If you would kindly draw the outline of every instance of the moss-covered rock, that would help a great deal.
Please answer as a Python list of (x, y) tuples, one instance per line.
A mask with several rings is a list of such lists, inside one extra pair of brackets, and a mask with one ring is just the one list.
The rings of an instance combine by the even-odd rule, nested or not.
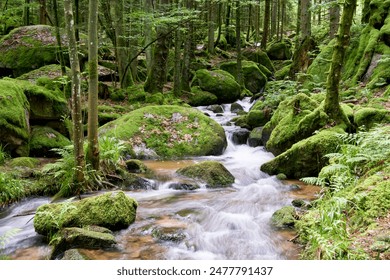
[(273, 129), (268, 142), (266, 144), (267, 149), (276, 155), (277, 155), (285, 151), (295, 143), (312, 135), (317, 130), (323, 127), (328, 123), (329, 119), (318, 102), (305, 94), (300, 93), (280, 103), (277, 109), (271, 119), (270, 124)]
[(272, 62), (266, 53), (259, 48), (245, 48), (242, 53), (243, 55), (247, 60), (255, 62), (266, 67), (269, 71), (273, 73), (275, 72), (275, 68)]
[(186, 177), (203, 181), (206, 185), (206, 187), (210, 188), (229, 187), (234, 183), (235, 179), (233, 175), (220, 163), (215, 161), (207, 161), (188, 166), (177, 170), (177, 173), (181, 175)]
[(295, 209), (293, 206), (286, 206), (282, 208), (273, 213), (272, 217), (271, 218), (271, 225), (277, 228), (281, 229), (286, 228), (290, 228), (294, 227), (297, 216)]
[(107, 248), (111, 248), (116, 242), (114, 235), (111, 233), (96, 231), (86, 228), (70, 227), (61, 229), (52, 239), (50, 243), (53, 246), (53, 250), (51, 255), (51, 259), (54, 259), (64, 252), (72, 248), (100, 249)]
[(171, 242), (178, 243), (182, 241), (186, 238), (186, 236), (183, 230), (184, 229), (172, 227), (154, 227), (152, 231), (152, 237), (158, 240), (159, 241), (165, 241)]
[(268, 111), (266, 110), (260, 110), (252, 109), (254, 110), (250, 110), (247, 115), (247, 123), (250, 127), (254, 128), (255, 127), (259, 127), (264, 125), (270, 120), (270, 116)]
[(263, 145), (262, 138), (262, 132), (263, 128), (261, 127), (256, 127), (251, 131), (249, 136), (248, 139), (248, 144), (250, 147), (254, 147), (261, 146)]
[(219, 101), (216, 95), (212, 93), (205, 91), (204, 91), (198, 86), (196, 86), (191, 88), (191, 92), (192, 94), (188, 96), (188, 104), (192, 106), (206, 106), (208, 105), (215, 104)]
[(151, 171), (149, 169), (142, 161), (134, 159), (130, 159), (125, 162), (126, 166), (126, 168), (129, 172), (134, 173), (146, 173)]
[(223, 128), (213, 120), (198, 110), (186, 107), (163, 105), (165, 106), (149, 106), (131, 112), (112, 122), (108, 123), (100, 128), (100, 136), (114, 137), (125, 141), (129, 147), (134, 149), (140, 158), (148, 149), (154, 151), (157, 156), (165, 158), (177, 158), (191, 156), (218, 155), (222, 153), (226, 147), (227, 143), (225, 134)]
[(58, 154), (51, 149), (62, 148), (71, 145), (71, 141), (60, 133), (49, 127), (37, 126), (33, 126), (31, 130), (30, 147), (30, 155), (34, 157), (58, 157)]
[[(259, 68), (255, 62), (251, 61), (245, 61), (245, 59), (242, 63), (242, 68), (244, 79), (245, 86), (250, 92), (255, 93), (259, 93), (265, 86), (267, 81), (267, 77)], [(232, 61), (228, 62), (225, 62), (219, 65), (220, 69), (228, 72), (234, 76), (234, 77), (238, 77), (237, 68), (237, 61)]]
[(235, 101), (240, 98), (241, 90), (240, 85), (236, 82), (234, 77), (229, 73), (225, 71), (221, 70), (217, 70), (211, 71), (204, 69), (197, 70), (191, 84), (191, 87), (198, 86), (203, 90), (211, 93), (218, 97), (218, 103), (231, 103)]
[(87, 258), (83, 255), (80, 253), (78, 249), (70, 249), (65, 251), (61, 260), (86, 260)]
[(241, 145), (246, 144), (250, 133), (249, 129), (241, 128), (234, 131), (233, 131), (232, 135), (232, 139), (233, 143), (237, 145)]
[[(10, 69), (15, 77), (19, 76), (32, 70), (48, 64), (54, 64), (58, 62), (57, 51), (57, 46), (54, 27), (45, 25), (33, 25), (31, 26), (25, 26), (15, 29), (0, 40), (0, 68), (6, 69)], [(63, 46), (67, 46), (67, 39), (63, 36), (62, 39)]]
[(280, 173), (284, 174), (289, 178), (294, 178), (298, 179), (305, 177), (317, 176), (322, 168), (329, 162), (324, 156), (330, 153), (337, 152), (341, 141), (337, 134), (343, 132), (343, 129), (335, 127), (336, 128), (324, 130), (314, 135), (295, 144), (290, 148), (270, 161), (261, 166), (261, 171), (265, 172), (271, 175), (276, 175)]
[(29, 121), (29, 117), (30, 105), (21, 87), (12, 80), (2, 79), (0, 83), (0, 143), (5, 149), (13, 155), (24, 156), (29, 156), (29, 146), (28, 144), (30, 132)]
[(87, 198), (74, 202), (67, 202), (52, 204), (47, 204), (39, 206), (34, 217), (34, 227), (36, 232), (43, 235), (50, 235), (55, 233), (61, 229), (67, 227), (82, 227), (90, 225), (105, 227), (112, 230), (116, 230), (125, 228), (135, 221), (136, 214), (136, 210), (138, 206), (137, 202), (133, 199), (127, 196), (122, 192), (116, 193), (108, 193), (101, 195)]
[(275, 79), (278, 80), (282, 80), (286, 79), (289, 75), (291, 67), (291, 64), (290, 64), (288, 65), (287, 65), (280, 69), (275, 72)]
[(38, 159), (29, 157), (16, 157), (18, 158), (14, 158), (9, 161), (8, 165), (13, 168), (20, 167), (33, 168), (37, 167), (40, 162)]
[(358, 127), (365, 126), (366, 130), (372, 128), (375, 124), (386, 123), (390, 123), (390, 111), (385, 109), (367, 108), (363, 108), (355, 112), (354, 117), (354, 121), (355, 123)]
[(287, 60), (291, 59), (292, 55), (292, 51), (291, 49), (292, 45), (290, 41), (286, 40), (282, 40), (282, 41), (271, 44), (267, 49), (267, 53), (268, 57), (272, 60)]

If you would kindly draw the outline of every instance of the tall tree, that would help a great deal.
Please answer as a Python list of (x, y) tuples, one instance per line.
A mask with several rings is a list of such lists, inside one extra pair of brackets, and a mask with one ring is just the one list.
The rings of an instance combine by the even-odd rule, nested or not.
[[(186, 32), (184, 41), (183, 60), (182, 66), (181, 83), (181, 89), (185, 91), (190, 91), (191, 69), (191, 59), (193, 58), (194, 54), (194, 39), (193, 41), (194, 33), (194, 25), (193, 20), (189, 20), (186, 24)], [(192, 2), (195, 0), (187, 0), (186, 3), (186, 8), (191, 11), (194, 7), (194, 3)]]
[(262, 37), (261, 46), (262, 49), (266, 49), (267, 45), (269, 31), (270, 15), (271, 0), (265, 0), (264, 17), (263, 33)]
[(98, 1), (89, 0), (89, 14), (88, 37), (88, 44), (89, 48), (88, 53), (89, 62), (88, 63), (89, 80), (88, 103), (88, 142), (87, 159), (91, 164), (95, 171), (99, 170), (99, 154), (98, 131)]
[(57, 52), (59, 57), (62, 75), (65, 76), (66, 74), (66, 68), (64, 55), (62, 45), (60, 29), (59, 25), (58, 6), (57, 0), (53, 0), (53, 3), (54, 20), (55, 29), (57, 45)]
[(45, 25), (47, 24), (47, 19), (46, 4), (46, 0), (39, 0), (39, 6), (40, 4), (39, 11), (39, 23)]
[(206, 4), (207, 12), (208, 33), (208, 41), (207, 50), (209, 54), (214, 54), (214, 14), (213, 16), (214, 9), (214, 5), (212, 1), (213, 0), (207, 0)]
[(30, 25), (30, 4), (31, 0), (26, 0), (24, 1), (23, 16), (23, 24), (26, 26)]
[(82, 114), (81, 105), (81, 82), (80, 66), (78, 56), (78, 49), (75, 34), (74, 16), (73, 15), (72, 0), (64, 0), (64, 7), (66, 26), (67, 33), (69, 41), (69, 53), (72, 81), (72, 110), (73, 132), (74, 155), (76, 167), (75, 176), (75, 180), (80, 189), (86, 178), (84, 178), (85, 162), (83, 146), (84, 137), (83, 132)]
[(324, 108), (325, 111), (331, 119), (333, 119), (336, 123), (345, 122), (349, 123), (348, 119), (344, 115), (341, 109), (339, 102), (339, 86), (341, 78), (341, 72), (345, 56), (346, 50), (349, 44), (350, 38), (350, 31), (357, 2), (357, 0), (344, 0), (343, 11), (339, 28), (338, 33), (336, 36), (336, 43), (333, 52), (331, 65), (327, 80), (327, 89)]
[(241, 5), (239, 0), (235, 0), (236, 6), (236, 42), (237, 62), (237, 80), (241, 87), (244, 88), (244, 80), (242, 66), (242, 61), (241, 40)]
[(332, 39), (334, 38), (337, 32), (339, 24), (340, 18), (340, 7), (337, 1), (331, 0), (330, 0), (331, 2), (329, 10), (329, 29), (330, 29), (329, 33), (329, 37)]

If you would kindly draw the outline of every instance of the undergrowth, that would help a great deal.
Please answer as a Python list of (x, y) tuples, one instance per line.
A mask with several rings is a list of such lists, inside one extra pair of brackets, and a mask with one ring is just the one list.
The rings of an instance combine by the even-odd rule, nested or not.
[(369, 131), (352, 134), (339, 134), (340, 138), (343, 142), (339, 152), (326, 155), (329, 159), (329, 164), (322, 169), (318, 177), (303, 178), (304, 183), (320, 185), (323, 189), (320, 198), (313, 203), (313, 207), (298, 221), (297, 226), (301, 242), (307, 245), (301, 258), (316, 259), (364, 259), (368, 257), (362, 249), (357, 248), (351, 249), (354, 234), (362, 234), (370, 227), (374, 227), (376, 218), (387, 215), (390, 208), (390, 190), (389, 186), (390, 174), (390, 126), (378, 126)]

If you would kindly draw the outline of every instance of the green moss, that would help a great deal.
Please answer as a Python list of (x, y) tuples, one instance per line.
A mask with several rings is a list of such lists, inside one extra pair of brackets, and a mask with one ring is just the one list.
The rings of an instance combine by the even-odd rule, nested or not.
[(282, 41), (271, 44), (267, 49), (267, 54), (271, 60), (286, 60), (291, 59), (292, 55), (292, 53), (291, 49), (292, 45), (290, 41), (284, 40), (282, 40)]
[(275, 72), (275, 79), (278, 80), (283, 80), (289, 76), (290, 68), (291, 68), (291, 64), (285, 66), (281, 69)]
[(31, 130), (30, 149), (30, 155), (36, 157), (54, 157), (59, 156), (55, 152), (50, 150), (57, 148), (62, 148), (71, 145), (71, 141), (60, 133), (49, 127), (35, 126)]
[(191, 87), (195, 86), (199, 86), (203, 90), (211, 93), (217, 96), (219, 103), (231, 103), (235, 101), (240, 98), (241, 90), (240, 85), (236, 82), (234, 77), (229, 73), (225, 71), (221, 70), (209, 71), (205, 69), (201, 69), (196, 72), (191, 84)]
[(145, 173), (150, 172), (150, 170), (143, 162), (139, 160), (131, 159), (132, 160), (128, 160), (124, 163), (126, 164), (126, 168), (129, 172), (134, 173)]
[(252, 128), (263, 126), (269, 121), (270, 117), (265, 110), (250, 110), (247, 115), (247, 124)]
[(146, 94), (145, 92), (142, 84), (138, 84), (140, 85), (134, 85), (130, 87), (127, 88), (128, 95), (128, 99), (129, 103), (142, 102), (144, 102), (146, 99)]
[(28, 156), (29, 151), (28, 148), (29, 131), (28, 114), (30, 107), (30, 105), (20, 86), (12, 80), (8, 79), (1, 79), (0, 84), (0, 142), (6, 149), (6, 150), (21, 156)]
[(114, 137), (124, 141), (133, 147), (143, 147), (154, 150), (160, 157), (169, 158), (173, 158), (191, 156), (212, 155), (221, 154), (226, 146), (226, 139), (224, 131), (222, 127), (214, 121), (199, 111), (195, 109), (177, 106), (161, 105), (163, 106), (149, 106), (131, 112), (112, 122), (105, 125), (100, 128), (100, 136)]
[(206, 161), (200, 163), (179, 169), (177, 173), (183, 176), (204, 181), (206, 183), (206, 187), (211, 188), (226, 187), (230, 186), (234, 183), (235, 179), (233, 175), (220, 163), (215, 161)]
[(284, 174), (289, 178), (296, 178), (298, 179), (304, 177), (317, 176), (321, 169), (323, 167), (327, 164), (327, 160), (324, 156), (330, 153), (336, 152), (341, 141), (339, 137), (337, 137), (336, 133), (342, 133), (344, 129), (337, 127), (336, 128), (324, 130), (306, 139), (299, 141), (286, 151), (261, 166), (261, 170), (271, 175), (276, 175), (280, 173)]
[(46, 204), (38, 207), (34, 219), (34, 227), (36, 232), (43, 235), (48, 235), (53, 234), (62, 228), (69, 227), (81, 227), (89, 225), (93, 225), (105, 227), (112, 230), (124, 229), (134, 222), (138, 205), (135, 200), (127, 196), (122, 192), (117, 193), (108, 193), (101, 195), (87, 198), (74, 202), (67, 202), (52, 204)]
[(259, 48), (248, 48), (243, 50), (243, 55), (247, 60), (255, 62), (264, 66), (271, 72), (275, 72), (275, 68), (272, 62), (266, 53)]
[(213, 94), (206, 91), (203, 91), (200, 87), (196, 86), (191, 88), (191, 94), (188, 99), (188, 104), (192, 106), (205, 106), (215, 104), (218, 102), (218, 97)]
[(39, 163), (39, 160), (35, 158), (27, 157), (19, 157), (11, 159), (8, 165), (13, 168), (18, 167), (36, 168)]
[(280, 229), (290, 227), (294, 227), (294, 226), (297, 216), (295, 209), (293, 206), (286, 206), (282, 208), (273, 213), (272, 217), (271, 218), (271, 225), (275, 227)]
[(388, 110), (384, 109), (367, 108), (363, 108), (355, 112), (354, 119), (355, 123), (358, 127), (365, 126), (366, 130), (372, 128), (375, 124), (380, 123), (390, 123), (390, 113)]

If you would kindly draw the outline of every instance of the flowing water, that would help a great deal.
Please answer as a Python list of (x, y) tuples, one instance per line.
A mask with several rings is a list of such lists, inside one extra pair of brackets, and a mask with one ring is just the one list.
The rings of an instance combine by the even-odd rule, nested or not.
[[(252, 148), (247, 145), (234, 145), (231, 140), (231, 133), (238, 128), (229, 122), (235, 114), (230, 112), (230, 105), (225, 105), (223, 114), (217, 115), (203, 108), (199, 108), (224, 126), (228, 140), (228, 147), (222, 156), (202, 157), (180, 161), (145, 161), (147, 165), (156, 172), (158, 180), (152, 182), (157, 186), (153, 190), (129, 191), (128, 195), (135, 198), (139, 203), (136, 222), (127, 229), (116, 233), (118, 247), (112, 250), (79, 250), (90, 259), (258, 259), (294, 259), (298, 257), (299, 247), (288, 240), (295, 234), (291, 231), (275, 231), (269, 224), (272, 214), (281, 207), (287, 205), (295, 198), (312, 199), (319, 189), (303, 185), (298, 189), (292, 187), (296, 182), (282, 182), (260, 171), (259, 167), (274, 156), (265, 151), (263, 147)], [(14, 205), (0, 214), (0, 237), (10, 230), (17, 228), (21, 231), (7, 242), (4, 252), (16, 259), (45, 259), (50, 253), (50, 249), (41, 237), (34, 232), (32, 220), (35, 209), (40, 205), (49, 202), (49, 198), (34, 198)], [(231, 188), (221, 189), (207, 189), (203, 187), (194, 191), (176, 190), (170, 189), (169, 185), (180, 180), (174, 173), (178, 168), (203, 160), (218, 160), (237, 178)], [(155, 231), (163, 233), (166, 238), (155, 238)], [(246, 111), (250, 106), (249, 102), (245, 101), (241, 103)]]

